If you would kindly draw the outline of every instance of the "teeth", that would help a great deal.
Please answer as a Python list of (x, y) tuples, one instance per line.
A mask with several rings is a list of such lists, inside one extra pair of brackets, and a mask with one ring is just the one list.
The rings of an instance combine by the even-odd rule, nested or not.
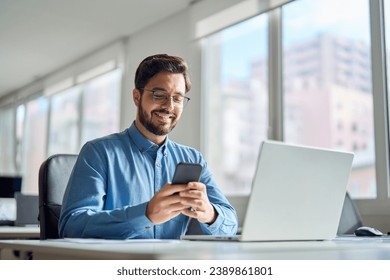
[(171, 118), (171, 116), (167, 114), (162, 114), (156, 113), (157, 116), (161, 118), (167, 119)]

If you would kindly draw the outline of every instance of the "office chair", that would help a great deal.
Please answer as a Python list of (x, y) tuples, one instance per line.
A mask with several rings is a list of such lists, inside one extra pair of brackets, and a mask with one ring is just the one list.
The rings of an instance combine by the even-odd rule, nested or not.
[(354, 234), (355, 229), (362, 226), (363, 225), (360, 214), (354, 202), (351, 198), (348, 192), (347, 191), (345, 198), (341, 216), (339, 225), (338, 230), (338, 235), (349, 234)]
[(51, 156), (42, 163), (39, 170), (39, 211), (40, 233), (40, 240), (59, 238), (58, 226), (63, 196), (71, 173), (77, 158), (77, 155), (69, 154), (57, 154)]

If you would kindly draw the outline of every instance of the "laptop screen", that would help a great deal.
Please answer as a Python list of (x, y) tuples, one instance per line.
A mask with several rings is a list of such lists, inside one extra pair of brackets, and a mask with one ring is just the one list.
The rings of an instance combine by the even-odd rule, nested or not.
[(0, 176), (0, 197), (10, 198), (13, 197), (16, 192), (20, 192), (21, 191), (22, 177), (18, 176)]

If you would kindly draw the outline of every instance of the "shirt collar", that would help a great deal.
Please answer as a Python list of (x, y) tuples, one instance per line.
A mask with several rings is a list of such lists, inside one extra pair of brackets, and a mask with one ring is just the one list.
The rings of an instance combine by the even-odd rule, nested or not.
[[(141, 153), (146, 152), (150, 150), (158, 150), (159, 146), (148, 139), (142, 135), (136, 127), (134, 121), (130, 127), (129, 126), (128, 133), (130, 138), (140, 151)], [(167, 137), (164, 143), (161, 147), (161, 151), (165, 151), (166, 144), (169, 142), (168, 137)]]

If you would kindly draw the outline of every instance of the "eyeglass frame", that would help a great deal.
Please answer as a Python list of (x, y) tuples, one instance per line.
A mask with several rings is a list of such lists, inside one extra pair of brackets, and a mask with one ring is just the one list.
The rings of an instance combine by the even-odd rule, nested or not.
[[(160, 93), (165, 95), (164, 97), (165, 99), (163, 103), (160, 104), (165, 104), (169, 98), (170, 99), (173, 101), (174, 107), (179, 108), (184, 108), (188, 103), (191, 99), (189, 97), (181, 95), (182, 94), (175, 95), (171, 95), (167, 92), (163, 90), (157, 89), (153, 90), (145, 88), (138, 88), (138, 90), (143, 91), (147, 91), (152, 93), (152, 97), (154, 102), (158, 103), (155, 96), (156, 92), (160, 92)], [(174, 98), (176, 97), (179, 96), (183, 98), (183, 105), (179, 105), (178, 103), (175, 103)]]

